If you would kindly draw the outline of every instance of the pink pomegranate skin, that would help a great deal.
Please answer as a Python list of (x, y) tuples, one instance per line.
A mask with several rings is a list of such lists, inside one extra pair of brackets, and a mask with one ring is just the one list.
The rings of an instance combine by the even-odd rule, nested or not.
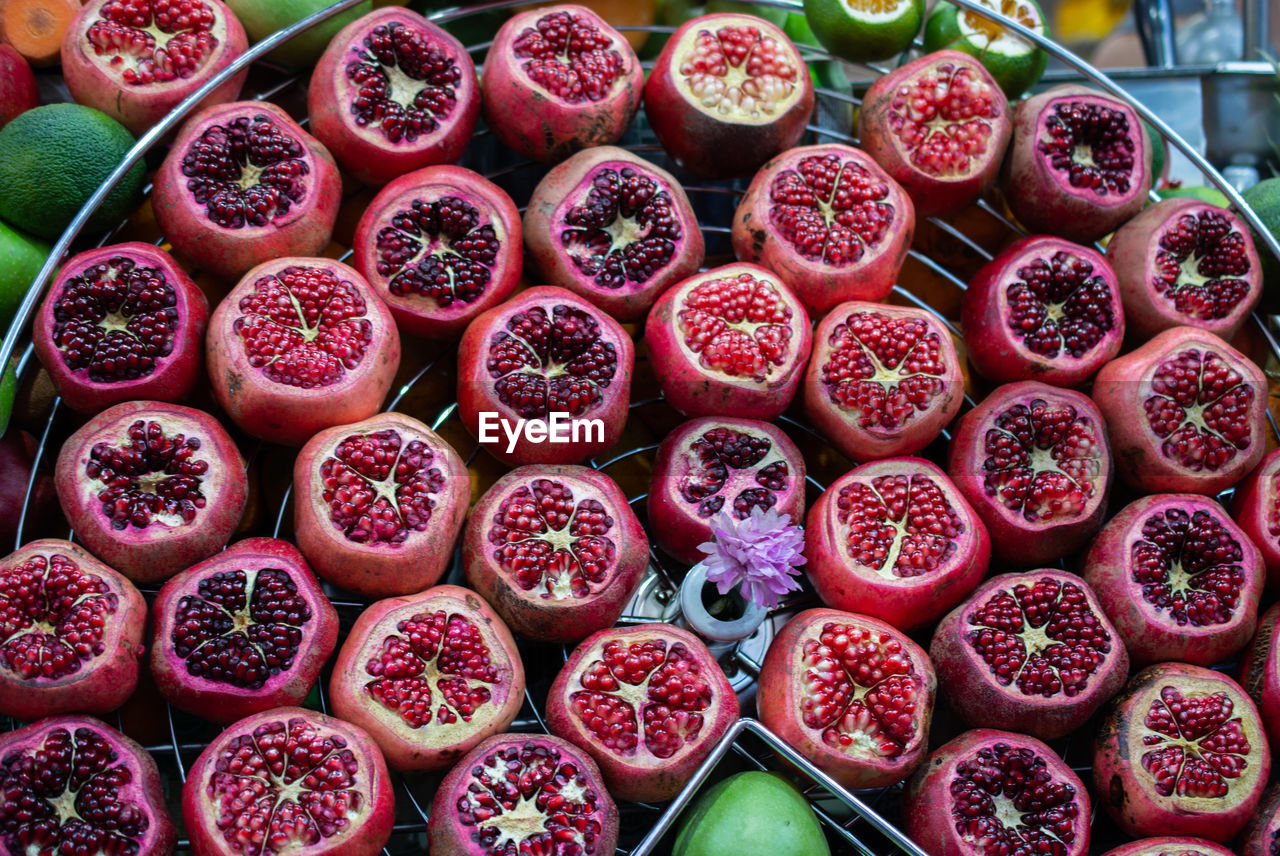
[(1144, 493), (1179, 492), (1213, 495), (1235, 484), (1256, 467), (1265, 452), (1268, 385), (1264, 374), (1250, 359), (1213, 334), (1184, 325), (1166, 330), (1141, 346), (1105, 365), (1096, 376), (1091, 395), (1108, 424), (1117, 467), (1123, 481)]
[(1280, 745), (1280, 665), (1280, 638), (1276, 634), (1276, 623), (1280, 616), (1280, 604), (1276, 604), (1267, 610), (1258, 621), (1256, 633), (1247, 646), (1243, 649), (1236, 678), (1257, 706), (1270, 745)]
[(0, 128), (18, 115), (39, 105), (39, 95), (34, 74), (24, 57), (8, 44), (0, 44)]
[(831, 609), (809, 609), (795, 615), (771, 642), (761, 669), (757, 703), (761, 721), (791, 747), (849, 789), (885, 787), (902, 781), (920, 765), (926, 754), (936, 688), (935, 673), (926, 652), (895, 628), (869, 617)]
[[(1106, 852), (1103, 856), (1231, 856), (1232, 852), (1221, 845), (1202, 838), (1191, 836), (1160, 836), (1140, 839), (1114, 848)], [(1262, 850), (1255, 854), (1242, 854), (1242, 856), (1267, 856)]]
[[(1236, 841), (1236, 852), (1241, 856), (1272, 856), (1280, 831), (1280, 785), (1273, 785), (1266, 790), (1254, 814)], [(1216, 852), (1208, 856), (1219, 856)]]
[(1230, 507), (1232, 518), (1258, 550), (1266, 567), (1268, 589), (1280, 589), (1280, 448), (1267, 453), (1258, 465), (1235, 489)]

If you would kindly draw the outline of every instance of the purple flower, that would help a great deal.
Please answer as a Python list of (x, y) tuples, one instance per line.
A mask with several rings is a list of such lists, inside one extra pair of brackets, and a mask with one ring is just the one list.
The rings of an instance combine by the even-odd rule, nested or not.
[(726, 595), (736, 586), (741, 586), (744, 598), (766, 608), (776, 607), (782, 595), (801, 588), (795, 578), (798, 574), (797, 566), (805, 563), (803, 555), (804, 535), (800, 526), (790, 524), (790, 514), (779, 514), (773, 507), (763, 512), (755, 505), (746, 519), (738, 520), (724, 510), (712, 522), (712, 540), (698, 545), (707, 558), (703, 560), (709, 582), (715, 583), (720, 594)]

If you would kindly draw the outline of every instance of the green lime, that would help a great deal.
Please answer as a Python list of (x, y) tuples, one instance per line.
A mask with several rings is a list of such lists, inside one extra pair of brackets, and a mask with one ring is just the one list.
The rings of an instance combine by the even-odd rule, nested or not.
[(50, 245), (11, 228), (6, 224), (0, 221), (0, 338), (4, 335), (17, 308), (52, 249)]
[(1227, 196), (1216, 187), (1197, 185), (1158, 189), (1157, 193), (1162, 199), (1175, 198), (1193, 198), (1225, 208), (1229, 208), (1231, 204)]
[[(257, 43), (279, 30), (315, 12), (332, 5), (333, 0), (225, 0), (242, 24), (251, 42)], [(367, 0), (296, 36), (269, 54), (270, 58), (286, 65), (300, 67), (314, 65), (332, 38), (345, 25), (372, 11), (372, 0)]]
[[(838, 91), (847, 91), (850, 83), (840, 62), (833, 60), (808, 60), (808, 64), (815, 86)], [(821, 44), (813, 32), (806, 17), (799, 13), (789, 13), (783, 28), (785, 34), (797, 45), (804, 45), (821, 48)]]
[(811, 806), (791, 784), (776, 774), (750, 771), (730, 776), (702, 794), (692, 806), (684, 812), (673, 850), (673, 856), (829, 856), (830, 849)]
[[(0, 216), (16, 227), (50, 240), (59, 236), (87, 200), (123, 158), (136, 140), (119, 122), (92, 108), (66, 102), (38, 107), (25, 112), (0, 129)], [(103, 230), (123, 220), (140, 201), (144, 177), (144, 165), (140, 162), (123, 177), (85, 226), (90, 232)]]
[(912, 42), (919, 31), (924, 18), (925, 0), (804, 0), (804, 11), (814, 35), (831, 54), (852, 62), (869, 62), (889, 59), (904, 51)]
[(1167, 160), (1167, 152), (1166, 145), (1163, 135), (1148, 122), (1142, 120), (1145, 129), (1152, 146), (1152, 169), (1153, 183), (1158, 184), (1162, 180)]
[[(924, 43), (928, 52), (949, 48), (969, 53), (980, 60), (1009, 98), (1013, 100), (1039, 81), (1047, 66), (1048, 54), (1032, 42), (1007, 30), (975, 12), (963, 10), (951, 3), (939, 2), (931, 14), (925, 28)], [(981, 5), (1006, 16), (1043, 35), (1049, 34), (1046, 19), (1038, 5), (1032, 0), (977, 0)]]
[(17, 389), (16, 359), (11, 358), (9, 364), (0, 378), (0, 437), (4, 434), (7, 429), (12, 413), (13, 405)]
[[(1280, 240), (1280, 178), (1269, 178), (1244, 191), (1243, 198), (1254, 210), (1272, 235)], [(1264, 280), (1263, 305), (1269, 311), (1274, 312), (1280, 309), (1280, 261), (1255, 233), (1255, 240), (1262, 265)]]

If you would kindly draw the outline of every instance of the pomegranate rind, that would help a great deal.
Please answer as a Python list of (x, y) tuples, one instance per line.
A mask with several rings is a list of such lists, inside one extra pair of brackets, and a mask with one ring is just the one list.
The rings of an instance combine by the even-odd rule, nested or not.
[[(26, 610), (14, 604), (15, 596), (35, 594), (28, 589), (10, 590), (7, 580), (15, 568), (33, 559), (60, 556), (72, 561), (81, 573), (94, 575), (107, 585), (116, 602), (114, 612), (99, 617), (103, 626), (89, 656), (78, 660), (78, 667), (66, 675), (51, 678), (42, 676), (25, 678), (12, 666), (16, 664), (37, 665), (19, 651), (6, 652), (0, 659), (0, 713), (25, 721), (69, 713), (104, 713), (116, 709), (133, 694), (138, 681), (139, 659), (144, 652), (143, 629), (146, 622), (147, 606), (141, 594), (127, 578), (108, 567), (71, 542), (55, 539), (43, 539), (28, 543), (0, 561), (0, 587), (5, 593), (7, 634), (5, 641), (19, 638), (25, 633), (9, 610), (20, 614)], [(43, 633), (53, 631), (35, 624), (27, 632)], [(47, 602), (52, 598), (40, 590)]]
[[(1136, 837), (1155, 834), (1198, 836), (1224, 844), (1230, 842), (1253, 815), (1266, 786), (1271, 766), (1271, 754), (1256, 707), (1242, 688), (1226, 675), (1197, 666), (1178, 663), (1162, 663), (1139, 671), (1108, 708), (1096, 738), (1093, 765), (1093, 784), (1103, 810), (1127, 833)], [(1192, 714), (1194, 699), (1223, 694), (1231, 704), (1231, 717), (1240, 721), (1231, 738), (1242, 735), (1250, 747), (1247, 756), (1228, 768), (1239, 775), (1226, 780), (1215, 766), (1211, 771), (1228, 783), (1228, 794), (1223, 797), (1179, 796), (1176, 791), (1166, 797), (1157, 792), (1155, 775), (1144, 767), (1141, 758), (1161, 743), (1175, 747), (1191, 738), (1160, 736), (1156, 743), (1145, 740), (1158, 734), (1145, 724), (1153, 703), (1159, 703), (1164, 688), (1175, 690), (1188, 700), (1182, 709)], [(1213, 738), (1213, 733), (1207, 732), (1190, 743)], [(1209, 771), (1209, 762), (1201, 758), (1200, 767)]]
[[(245, 846), (237, 836), (239, 816), (227, 817), (227, 812), (252, 812), (250, 805), (229, 800), (226, 812), (215, 792), (215, 778), (231, 775), (227, 770), (230, 759), (222, 757), (236, 740), (254, 735), (256, 729), (295, 723), (324, 738), (336, 737), (343, 740), (359, 766), (349, 773), (362, 800), (357, 812), (348, 804), (344, 805), (346, 822), (326, 829), (332, 833), (304, 846), (312, 856), (375, 856), (389, 841), (393, 827), (395, 798), (386, 764), (372, 737), (357, 725), (300, 707), (280, 707), (237, 721), (221, 732), (203, 751), (189, 771), (182, 792), (182, 813), (194, 856), (245, 856)], [(301, 835), (315, 831), (315, 824), (300, 819)], [(254, 853), (275, 852), (269, 844)], [(264, 793), (255, 798), (264, 801), (272, 797)], [(321, 810), (332, 804), (320, 802)], [(282, 785), (280, 789), (288, 791), (289, 785)], [(260, 777), (254, 781), (267, 785)], [(324, 759), (311, 759), (312, 764)]]
[(1267, 570), (1267, 589), (1280, 589), (1280, 448), (1267, 453), (1259, 464), (1235, 489), (1230, 507), (1232, 518), (1259, 551)]
[[(211, 415), (192, 408), (163, 402), (139, 401), (117, 404), (90, 419), (68, 439), (59, 452), (54, 478), (60, 505), (77, 537), (94, 556), (138, 584), (157, 583), (221, 550), (238, 527), (247, 501), (247, 480), (242, 456), (228, 433)], [(128, 428), (137, 421), (160, 422), (168, 436), (179, 434), (200, 440), (199, 458), (209, 463), (208, 471), (201, 477), (201, 490), (206, 502), (191, 524), (154, 519), (143, 529), (131, 525), (118, 531), (107, 516), (85, 470), (95, 446), (100, 443), (119, 444), (126, 441)]]
[[(798, 613), (774, 636), (761, 666), (757, 703), (761, 722), (799, 753), (848, 789), (888, 787), (909, 777), (926, 757), (937, 685), (935, 672), (926, 652), (899, 630), (871, 617), (839, 610), (818, 608)], [(815, 704), (808, 684), (815, 679), (807, 672), (805, 644), (819, 639), (825, 624), (834, 623), (881, 634), (901, 646), (912, 664), (912, 674), (918, 677), (917, 696), (911, 716), (912, 738), (895, 754), (881, 754), (876, 744), (884, 736), (877, 723), (854, 735), (851, 745), (842, 751), (823, 740), (824, 729), (805, 724), (803, 714)]]
[[(962, 298), (961, 323), (969, 358), (984, 378), (997, 383), (1035, 380), (1061, 387), (1075, 387), (1092, 376), (1105, 364), (1119, 355), (1126, 327), (1126, 321), (1116, 275), (1106, 258), (1090, 248), (1049, 236), (1031, 236), (1016, 241), (984, 265), (972, 278)], [(1061, 349), (1054, 356), (1038, 354), (1030, 348), (1015, 322), (1008, 292), (1012, 284), (1025, 282), (1019, 271), (1031, 262), (1050, 260), (1059, 253), (1066, 253), (1092, 267), (1092, 277), (1105, 280), (1111, 313), (1111, 328), (1099, 332), (1099, 341), (1078, 356), (1068, 351), (1060, 327), (1057, 334)], [(1083, 286), (1083, 282), (1064, 302), (1068, 302)]]
[[(454, 339), (460, 335), (474, 317), (508, 299), (519, 281), (523, 270), (522, 227), (519, 211), (505, 191), (482, 176), (466, 168), (449, 165), (434, 165), (410, 172), (393, 180), (382, 189), (365, 210), (356, 227), (353, 248), (352, 264), (366, 279), (391, 312), (401, 332), (430, 339)], [(389, 290), (392, 276), (379, 271), (378, 236), (401, 212), (410, 210), (415, 202), (433, 203), (446, 196), (456, 196), (483, 207), (477, 229), (492, 225), (501, 247), (495, 262), (490, 268), (492, 275), (482, 294), (470, 303), (456, 298), (450, 306), (442, 306), (435, 298), (418, 294), (396, 295)], [(424, 253), (435, 249), (436, 239), (422, 240)]]
[[(1142, 493), (1178, 492), (1214, 495), (1235, 484), (1258, 465), (1266, 450), (1266, 417), (1269, 388), (1265, 375), (1252, 360), (1210, 332), (1182, 325), (1165, 331), (1136, 349), (1106, 364), (1096, 375), (1091, 394), (1108, 425), (1117, 471), (1124, 482)], [(1244, 448), (1231, 444), (1237, 453), (1224, 465), (1212, 470), (1192, 470), (1164, 454), (1162, 446), (1177, 434), (1162, 438), (1152, 430), (1145, 412), (1145, 401), (1160, 397), (1153, 387), (1161, 365), (1187, 352), (1214, 356), (1243, 379), (1239, 386), (1249, 387), (1253, 398), (1243, 418), (1248, 432)], [(1193, 423), (1189, 413), (1178, 428)]]
[[(516, 468), (502, 477), (479, 498), (467, 521), (462, 547), (462, 560), (467, 583), (491, 604), (515, 633), (541, 641), (575, 643), (593, 633), (616, 623), (648, 568), (649, 542), (643, 528), (619, 486), (609, 476), (592, 468), (570, 465), (537, 465)], [(576, 516), (584, 500), (599, 503), (613, 522), (604, 536), (616, 551), (609, 561), (608, 574), (603, 583), (589, 583), (586, 596), (547, 595), (545, 581), (526, 591), (494, 555), (496, 545), (490, 540), (491, 527), (501, 519), (503, 504), (511, 500), (515, 492), (542, 478), (560, 483), (571, 489)], [(564, 563), (580, 561), (582, 557), (564, 558), (569, 547), (560, 543), (572, 528), (572, 517), (556, 535), (529, 533), (527, 541), (550, 541), (558, 552), (544, 558), (548, 564), (559, 563), (564, 573)]]
[[(739, 701), (725, 674), (703, 641), (691, 633), (673, 625), (652, 623), (604, 629), (586, 638), (570, 655), (553, 682), (547, 698), (545, 717), (549, 732), (579, 747), (597, 762), (610, 794), (619, 799), (642, 802), (659, 802), (674, 799), (739, 716)], [(614, 641), (625, 646), (657, 640), (666, 643), (665, 663), (677, 643), (696, 661), (711, 693), (710, 703), (698, 713), (703, 719), (694, 736), (683, 735), (686, 741), (665, 758), (653, 753), (646, 738), (641, 705), (648, 695), (631, 697), (647, 688), (661, 666), (648, 673), (640, 686), (621, 683), (625, 693), (606, 693), (632, 703), (638, 741), (633, 755), (627, 757), (601, 744), (599, 736), (590, 730), (573, 710), (571, 697), (581, 685), (581, 678), (592, 664), (603, 659), (605, 645)]]
[[(126, 242), (79, 253), (64, 263), (42, 302), (34, 323), (33, 344), (36, 353), (63, 401), (76, 412), (91, 414), (118, 403), (135, 400), (179, 401), (185, 399), (203, 374), (203, 345), (209, 314), (208, 302), (203, 292), (167, 252), (153, 245), (139, 242)], [(156, 358), (156, 367), (150, 374), (130, 380), (99, 382), (91, 379), (88, 368), (77, 369), (70, 367), (55, 340), (56, 306), (71, 279), (81, 276), (95, 266), (119, 257), (129, 258), (140, 267), (158, 268), (175, 294), (178, 317), (170, 353)]]
[[(938, 622), (928, 651), (939, 675), (940, 693), (968, 725), (1015, 731), (1046, 740), (1057, 739), (1083, 726), (1104, 703), (1122, 689), (1128, 674), (1130, 660), (1121, 636), (1108, 619), (1099, 598), (1086, 582), (1067, 572), (1045, 569), (1020, 573), (1000, 574), (984, 582), (966, 600)], [(1057, 605), (1062, 603), (1064, 586), (1079, 588), (1096, 623), (1087, 626), (1087, 630), (1100, 630), (1108, 635), (1110, 650), (1101, 654), (1101, 660), (1082, 682), (1075, 683), (1076, 694), (1068, 694), (1065, 663), (1047, 663), (1064, 686), (1051, 695), (1046, 691), (1024, 691), (1017, 686), (1017, 673), (1007, 685), (999, 683), (992, 666), (967, 638), (971, 633), (989, 629), (991, 625), (982, 622), (979, 615), (995, 597), (1006, 596), (1016, 598), (1015, 587), (1033, 585), (1048, 579), (1059, 586)], [(1022, 646), (1027, 659), (1076, 638), (1072, 629), (1064, 628), (1055, 636), (1049, 636), (1043, 623), (1039, 628), (1026, 627), (1024, 618)], [(1042, 634), (1046, 637), (1037, 645), (1031, 644), (1027, 638)], [(1000, 650), (1001, 639), (989, 643), (992, 650)], [(1071, 661), (1072, 669), (1082, 669), (1081, 664)]]
[[(245, 30), (231, 9), (220, 0), (202, 0), (203, 5), (213, 13), (215, 21), (209, 32), (218, 42), (214, 52), (192, 74), (169, 81), (152, 81), (136, 85), (125, 82), (121, 75), (128, 65), (114, 66), (110, 60), (120, 54), (99, 55), (89, 40), (88, 31), (100, 17), (102, 8), (114, 0), (89, 0), (69, 23), (61, 41), (60, 63), (67, 86), (76, 102), (96, 109), (116, 119), (135, 136), (141, 136), (187, 97), (228, 66), (249, 48)], [(214, 89), (196, 106), (204, 108), (232, 101), (238, 98), (248, 74), (247, 66)]]
[[(823, 315), (838, 304), (849, 300), (882, 301), (891, 293), (911, 245), (916, 221), (915, 206), (903, 188), (867, 153), (846, 145), (834, 143), (791, 148), (767, 162), (756, 174), (735, 211), (730, 236), (735, 255), (740, 261), (758, 264), (778, 275), (815, 317)], [(842, 171), (852, 166), (866, 171), (874, 182), (884, 185), (885, 194), (880, 202), (893, 208), (893, 221), (886, 234), (875, 246), (867, 246), (859, 236), (860, 258), (842, 264), (804, 258), (771, 221), (770, 212), (774, 205), (771, 195), (775, 179), (785, 171), (797, 172), (797, 166), (806, 159), (831, 156), (839, 158)]]
[(679, 561), (692, 565), (706, 557), (698, 545), (712, 540), (711, 524), (715, 516), (703, 517), (696, 510), (697, 506), (682, 495), (680, 481), (694, 465), (691, 448), (709, 429), (722, 428), (770, 440), (771, 447), (767, 455), (749, 469), (736, 470), (729, 468), (729, 474), (742, 473), (742, 478), (727, 481), (720, 491), (731, 508), (738, 491), (762, 486), (756, 481), (756, 474), (762, 469), (778, 462), (785, 462), (788, 469), (788, 487), (782, 491), (774, 491), (777, 500), (773, 507), (780, 514), (789, 515), (792, 524), (799, 524), (804, 514), (805, 502), (805, 461), (798, 447), (779, 425), (757, 420), (722, 417), (701, 417), (684, 422), (664, 438), (656, 452), (646, 501), (647, 515), (653, 537), (662, 550)]
[[(544, 281), (572, 290), (623, 323), (642, 320), (658, 296), (676, 283), (697, 273), (706, 255), (704, 238), (683, 186), (667, 171), (627, 150), (613, 146), (598, 146), (581, 151), (551, 169), (537, 185), (524, 214), (524, 236), (529, 254)], [(629, 279), (618, 289), (603, 287), (577, 266), (560, 241), (568, 213), (586, 202), (596, 173), (607, 169), (617, 171), (632, 169), (653, 181), (671, 200), (671, 210), (680, 228), (681, 236), (671, 260), (642, 283)], [(642, 232), (629, 240), (639, 240)]]
[[(1124, 844), (1107, 851), (1103, 856), (1232, 856), (1232, 852), (1221, 845), (1203, 838), (1192, 836), (1159, 836), (1141, 839)], [(1261, 851), (1255, 854), (1241, 854), (1241, 856), (1266, 856), (1265, 852)]]
[[(305, 700), (337, 643), (338, 615), (301, 553), (290, 543), (274, 538), (252, 538), (239, 541), (224, 551), (168, 579), (156, 597), (150, 661), (152, 675), (161, 694), (175, 707), (224, 725), (253, 714), (281, 706), (299, 705)], [(240, 687), (190, 672), (172, 640), (184, 598), (199, 597), (201, 583), (216, 575), (244, 571), (254, 575), (269, 569), (285, 571), (312, 612), (309, 621), (297, 626), (302, 635), (289, 668), (274, 670), (259, 689)]]
[[(328, 247), (341, 198), (341, 180), (336, 164), (327, 149), (280, 108), (266, 101), (235, 102), (206, 108), (189, 119), (179, 132), (169, 153), (154, 177), (152, 203), (157, 223), (179, 255), (222, 279), (233, 280), (258, 264), (289, 256), (318, 256)], [(238, 228), (221, 228), (209, 219), (207, 207), (195, 201), (182, 170), (182, 159), (208, 129), (245, 117), (265, 114), (282, 130), (301, 144), (310, 172), (304, 197), (291, 205), (289, 212), (260, 227), (246, 224)]]
[[(1273, 785), (1266, 790), (1253, 816), (1241, 833), (1235, 845), (1238, 856), (1271, 856), (1275, 840), (1280, 833), (1280, 785)], [(1225, 848), (1219, 848), (1214, 851), (1208, 851), (1206, 856), (1225, 856)]]
[[(331, 151), (343, 170), (367, 185), (382, 185), (397, 177), (432, 164), (452, 163), (461, 156), (471, 138), (480, 113), (479, 82), (473, 60), (459, 40), (445, 30), (407, 8), (393, 7), (373, 11), (344, 26), (331, 40), (316, 65), (307, 93), (308, 113), (315, 136)], [(454, 110), (436, 129), (413, 140), (389, 141), (376, 124), (360, 125), (352, 114), (352, 102), (360, 90), (347, 76), (347, 65), (362, 61), (368, 50), (362, 39), (376, 27), (399, 23), (422, 35), (429, 49), (446, 54), (457, 64), (461, 79), (454, 91), (457, 99)], [(406, 90), (418, 82), (409, 77), (406, 81)]]
[(1280, 745), (1280, 636), (1276, 635), (1276, 623), (1280, 616), (1280, 604), (1275, 604), (1259, 619), (1254, 637), (1242, 652), (1239, 667), (1236, 676), (1240, 684), (1257, 706), (1270, 745)]
[[(931, 624), (961, 602), (985, 576), (990, 558), (990, 540), (983, 521), (941, 468), (926, 459), (899, 457), (862, 464), (832, 483), (810, 508), (806, 520), (805, 573), (825, 604), (839, 610), (871, 616), (901, 630), (912, 630)], [(849, 525), (839, 521), (841, 493), (853, 484), (864, 485), (884, 498), (872, 485), (875, 479), (894, 476), (923, 477), (937, 487), (956, 515), (963, 531), (952, 539), (956, 552), (937, 568), (914, 576), (896, 576), (890, 568), (870, 568), (849, 555), (855, 544), (848, 535)], [(895, 554), (906, 531), (895, 531), (890, 554)], [(907, 525), (907, 520), (893, 521), (886, 519), (883, 525), (896, 530)], [(944, 522), (933, 521), (940, 528)]]

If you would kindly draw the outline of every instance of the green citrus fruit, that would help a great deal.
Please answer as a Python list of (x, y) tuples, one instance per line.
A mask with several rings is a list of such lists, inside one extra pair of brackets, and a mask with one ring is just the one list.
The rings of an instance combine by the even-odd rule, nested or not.
[(47, 258), (52, 248), (46, 243), (11, 228), (6, 224), (0, 221), (0, 338), (4, 335), (18, 306)]
[[(815, 86), (838, 91), (847, 91), (850, 83), (840, 61), (809, 59), (807, 63)], [(813, 33), (806, 17), (799, 13), (789, 13), (783, 27), (784, 32), (797, 46), (804, 45), (820, 48), (821, 44)]]
[[(1254, 210), (1272, 235), (1280, 240), (1280, 178), (1269, 178), (1244, 191), (1243, 198)], [(1255, 233), (1258, 254), (1261, 260), (1264, 279), (1263, 307), (1272, 312), (1280, 310), (1280, 261)]]
[(1221, 191), (1215, 187), (1198, 185), (1173, 188), (1166, 188), (1157, 190), (1157, 194), (1163, 199), (1172, 198), (1193, 198), (1225, 208), (1229, 208), (1231, 204), (1227, 196)]
[(693, 805), (684, 812), (673, 850), (673, 856), (830, 856), (829, 846), (811, 806), (793, 786), (777, 774), (749, 771), (728, 777), (701, 795)]
[[(924, 45), (928, 52), (950, 48), (968, 53), (980, 60), (1011, 101), (1039, 81), (1047, 66), (1048, 54), (1030, 41), (1013, 33), (975, 12), (964, 10), (944, 0), (935, 6), (925, 27)], [(1046, 18), (1034, 0), (977, 0), (981, 4), (1014, 20), (1041, 34), (1048, 35)]]
[[(332, 4), (333, 0), (225, 0), (242, 24), (251, 42), (256, 43), (285, 27)], [(367, 0), (303, 32), (270, 53), (270, 58), (286, 65), (301, 67), (314, 64), (332, 39), (341, 28), (372, 10), (372, 0)]]
[(852, 62), (868, 62), (888, 59), (904, 51), (911, 43), (919, 31), (924, 18), (925, 0), (804, 0), (804, 10), (810, 27), (821, 44), (833, 55)]

